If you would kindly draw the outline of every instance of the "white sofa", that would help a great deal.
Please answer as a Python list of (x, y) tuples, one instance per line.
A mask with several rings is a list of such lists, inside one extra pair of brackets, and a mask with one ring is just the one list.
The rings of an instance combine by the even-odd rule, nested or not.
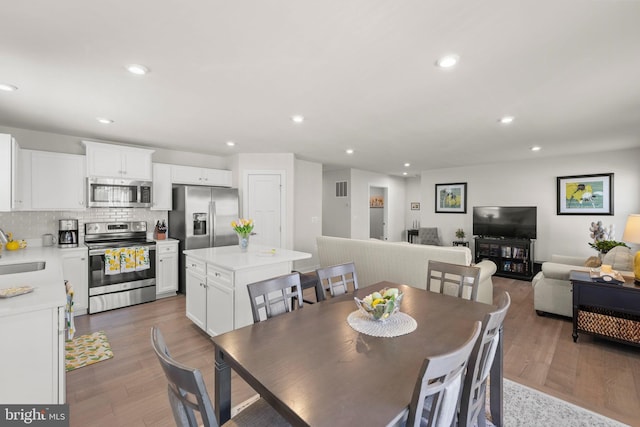
[[(541, 271), (531, 280), (534, 293), (534, 308), (539, 316), (548, 313), (569, 317), (573, 316), (572, 288), (569, 278), (571, 270), (584, 271), (590, 271), (589, 267), (584, 266), (585, 258), (559, 255), (552, 255), (551, 261), (543, 262)], [(625, 276), (632, 276), (632, 266), (631, 255), (628, 248), (613, 249), (604, 259), (604, 263), (608, 264)]]
[[(464, 265), (471, 265), (473, 259), (470, 249), (465, 247), (449, 247), (411, 244), (402, 242), (388, 242), (377, 240), (363, 240), (323, 236), (317, 237), (318, 253), (321, 267), (325, 267), (348, 262), (354, 262), (360, 287), (366, 287), (381, 281), (389, 281), (408, 285), (417, 288), (426, 289), (428, 260), (432, 260)], [(491, 277), (496, 271), (496, 265), (490, 261), (483, 261), (475, 265), (481, 269), (480, 281), (478, 291), (478, 301), (489, 304), (493, 304), (493, 285)]]

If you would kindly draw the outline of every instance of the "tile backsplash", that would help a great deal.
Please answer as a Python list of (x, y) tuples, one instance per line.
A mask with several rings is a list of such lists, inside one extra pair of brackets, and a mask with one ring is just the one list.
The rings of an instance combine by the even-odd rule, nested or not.
[(13, 233), (14, 239), (19, 240), (40, 239), (43, 234), (50, 233), (57, 237), (59, 219), (78, 219), (79, 241), (84, 242), (84, 224), (88, 222), (138, 221), (147, 221), (147, 232), (153, 232), (156, 222), (164, 220), (168, 222), (168, 211), (152, 211), (148, 209), (132, 208), (93, 208), (83, 211), (34, 211), (0, 212), (0, 229)]

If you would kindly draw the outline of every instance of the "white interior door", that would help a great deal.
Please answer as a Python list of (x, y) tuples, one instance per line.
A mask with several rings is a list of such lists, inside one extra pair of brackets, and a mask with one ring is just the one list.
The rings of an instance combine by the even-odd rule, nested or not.
[(249, 173), (247, 176), (247, 196), (246, 217), (254, 220), (255, 226), (253, 232), (256, 234), (250, 237), (250, 242), (260, 244), (277, 248), (281, 248), (283, 240), (282, 235), (282, 202), (284, 199), (282, 185), (282, 173)]

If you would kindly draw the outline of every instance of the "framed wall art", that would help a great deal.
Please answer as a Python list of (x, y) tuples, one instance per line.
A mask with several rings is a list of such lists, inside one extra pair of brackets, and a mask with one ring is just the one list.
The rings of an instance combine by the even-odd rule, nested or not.
[(613, 173), (600, 174), (557, 177), (557, 215), (614, 215), (613, 200)]
[(411, 210), (420, 210), (420, 203), (418, 202), (411, 202)]
[(383, 196), (370, 196), (370, 208), (383, 208), (384, 206), (384, 200)]
[(452, 183), (450, 184), (435, 184), (435, 213), (466, 213), (467, 207), (467, 183)]

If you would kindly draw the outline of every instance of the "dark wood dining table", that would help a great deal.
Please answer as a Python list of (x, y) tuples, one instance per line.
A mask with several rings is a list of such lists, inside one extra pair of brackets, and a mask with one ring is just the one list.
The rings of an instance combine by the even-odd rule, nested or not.
[[(397, 416), (408, 407), (421, 365), (426, 357), (446, 353), (460, 346), (469, 338), (475, 321), (482, 321), (486, 313), (496, 310), (493, 306), (388, 282), (382, 282), (317, 304), (307, 304), (301, 309), (211, 338), (215, 346), (215, 409), (220, 425), (228, 420), (231, 412), (231, 368), (294, 426), (385, 426), (397, 422)], [(373, 337), (356, 331), (347, 323), (347, 316), (357, 309), (353, 299), (354, 295), (360, 298), (384, 287), (397, 287), (404, 295), (400, 310), (417, 320), (417, 328), (408, 334), (390, 338)], [(502, 426), (502, 334), (491, 374), (491, 411), (494, 424)]]

